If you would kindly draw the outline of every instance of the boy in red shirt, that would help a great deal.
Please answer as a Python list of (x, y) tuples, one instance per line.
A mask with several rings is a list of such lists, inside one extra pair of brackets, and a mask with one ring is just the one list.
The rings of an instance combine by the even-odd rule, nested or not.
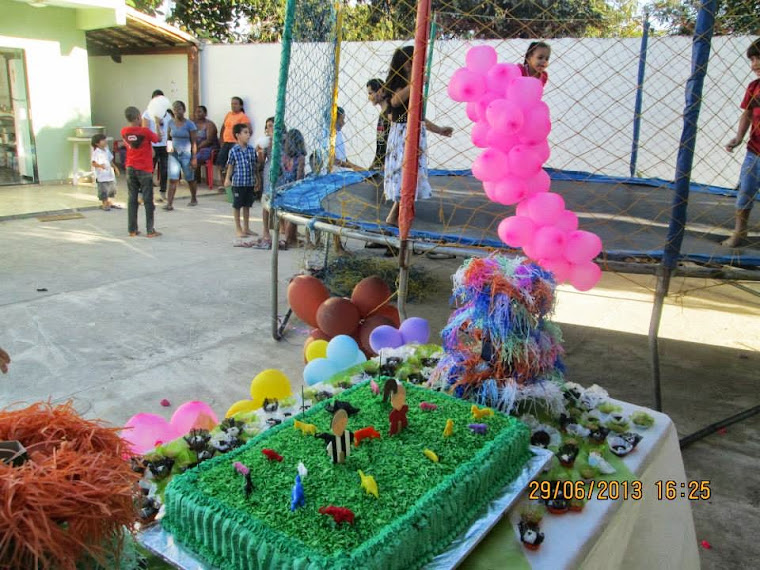
[(737, 135), (726, 144), (726, 151), (731, 152), (741, 144), (748, 129), (750, 132), (746, 155), (741, 169), (740, 184), (736, 202), (736, 213), (735, 228), (731, 236), (723, 242), (724, 246), (735, 248), (746, 244), (749, 216), (754, 201), (760, 187), (760, 40), (755, 40), (748, 49), (746, 54), (750, 62), (751, 70), (758, 78), (751, 82), (748, 86), (740, 106), (743, 111), (738, 124)]
[(146, 220), (146, 236), (150, 238), (157, 237), (162, 234), (154, 229), (154, 209), (152, 176), (153, 170), (153, 159), (151, 143), (156, 143), (161, 139), (151, 130), (140, 125), (141, 119), (140, 111), (136, 107), (130, 106), (125, 109), (125, 117), (129, 124), (121, 130), (122, 140), (126, 143), (126, 164), (128, 195), (128, 229), (130, 237), (139, 236), (137, 221), (138, 193), (142, 191)]

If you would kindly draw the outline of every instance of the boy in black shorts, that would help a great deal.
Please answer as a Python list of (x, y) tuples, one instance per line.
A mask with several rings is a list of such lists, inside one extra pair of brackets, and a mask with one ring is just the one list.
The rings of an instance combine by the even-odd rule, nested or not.
[[(237, 143), (230, 151), (228, 156), (225, 180), (225, 186), (232, 185), (233, 203), (236, 231), (237, 237), (256, 236), (255, 232), (251, 231), (249, 223), (250, 209), (253, 204), (256, 164), (256, 153), (253, 147), (248, 145), (251, 135), (248, 125), (237, 124), (232, 128)], [(241, 227), (240, 213), (242, 208), (243, 214), (243, 224)]]

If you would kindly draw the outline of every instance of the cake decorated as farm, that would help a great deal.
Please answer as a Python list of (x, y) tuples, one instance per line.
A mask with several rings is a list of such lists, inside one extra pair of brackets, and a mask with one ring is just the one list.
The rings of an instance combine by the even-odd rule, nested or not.
[(530, 430), (516, 419), (398, 379), (383, 376), (360, 383), (251, 439), (245, 446), (205, 462), (172, 479), (165, 493), (166, 515), (161, 523), (174, 538), (221, 568), (318, 568), (407, 569), (422, 567), (450, 545), (453, 539), (478, 517), (483, 507), (502, 492), (503, 487), (518, 476), (531, 455), (529, 448)]

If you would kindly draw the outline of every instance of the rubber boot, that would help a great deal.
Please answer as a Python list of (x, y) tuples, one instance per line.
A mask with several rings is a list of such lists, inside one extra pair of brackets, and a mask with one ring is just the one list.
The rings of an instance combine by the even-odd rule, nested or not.
[(735, 227), (731, 236), (726, 240), (722, 242), (723, 246), (735, 248), (740, 247), (746, 244), (747, 234), (749, 216), (751, 210), (748, 209), (744, 210), (737, 210), (735, 216)]

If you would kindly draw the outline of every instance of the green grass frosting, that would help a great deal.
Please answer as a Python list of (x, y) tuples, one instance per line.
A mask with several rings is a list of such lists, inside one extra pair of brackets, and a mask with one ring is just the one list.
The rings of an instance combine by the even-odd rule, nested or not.
[[(342, 392), (338, 397), (361, 410), (349, 419), (349, 431), (373, 425), (382, 438), (362, 441), (343, 464), (333, 464), (322, 440), (295, 430), (292, 418), (252, 439), (244, 447), (209, 461), (173, 479), (166, 491), (164, 527), (179, 540), (221, 568), (252, 569), (278, 568), (317, 569), (416, 569), (426, 564), (474, 520), (480, 510), (520, 471), (529, 457), (529, 429), (513, 418), (500, 414), (480, 420), (472, 419), (469, 403), (413, 385), (406, 385), (409, 427), (394, 437), (388, 437), (390, 406), (373, 394), (367, 381)], [(309, 474), (303, 481), (306, 505), (291, 513), (290, 499), (299, 461), (305, 463)], [(332, 416), (324, 409), (325, 401), (311, 408), (299, 420), (317, 425), (317, 432), (329, 432)], [(320, 507), (329, 505), (347, 507), (355, 513), (355, 525), (336, 525), (332, 518), (318, 513)], [(238, 461), (249, 467), (255, 491), (246, 499), (243, 477), (232, 467)], [(379, 500), (364, 491), (357, 470), (374, 477), (379, 489)], [(271, 448), (284, 457), (282, 462), (268, 461), (261, 449)], [(466, 426), (471, 423), (487, 423), (486, 435), (473, 434)], [(442, 436), (447, 417), (454, 420), (454, 435), (448, 439)], [(422, 453), (425, 448), (434, 451), (441, 461), (435, 464)], [(422, 411), (419, 405), (423, 400), (439, 406), (435, 411)]]

